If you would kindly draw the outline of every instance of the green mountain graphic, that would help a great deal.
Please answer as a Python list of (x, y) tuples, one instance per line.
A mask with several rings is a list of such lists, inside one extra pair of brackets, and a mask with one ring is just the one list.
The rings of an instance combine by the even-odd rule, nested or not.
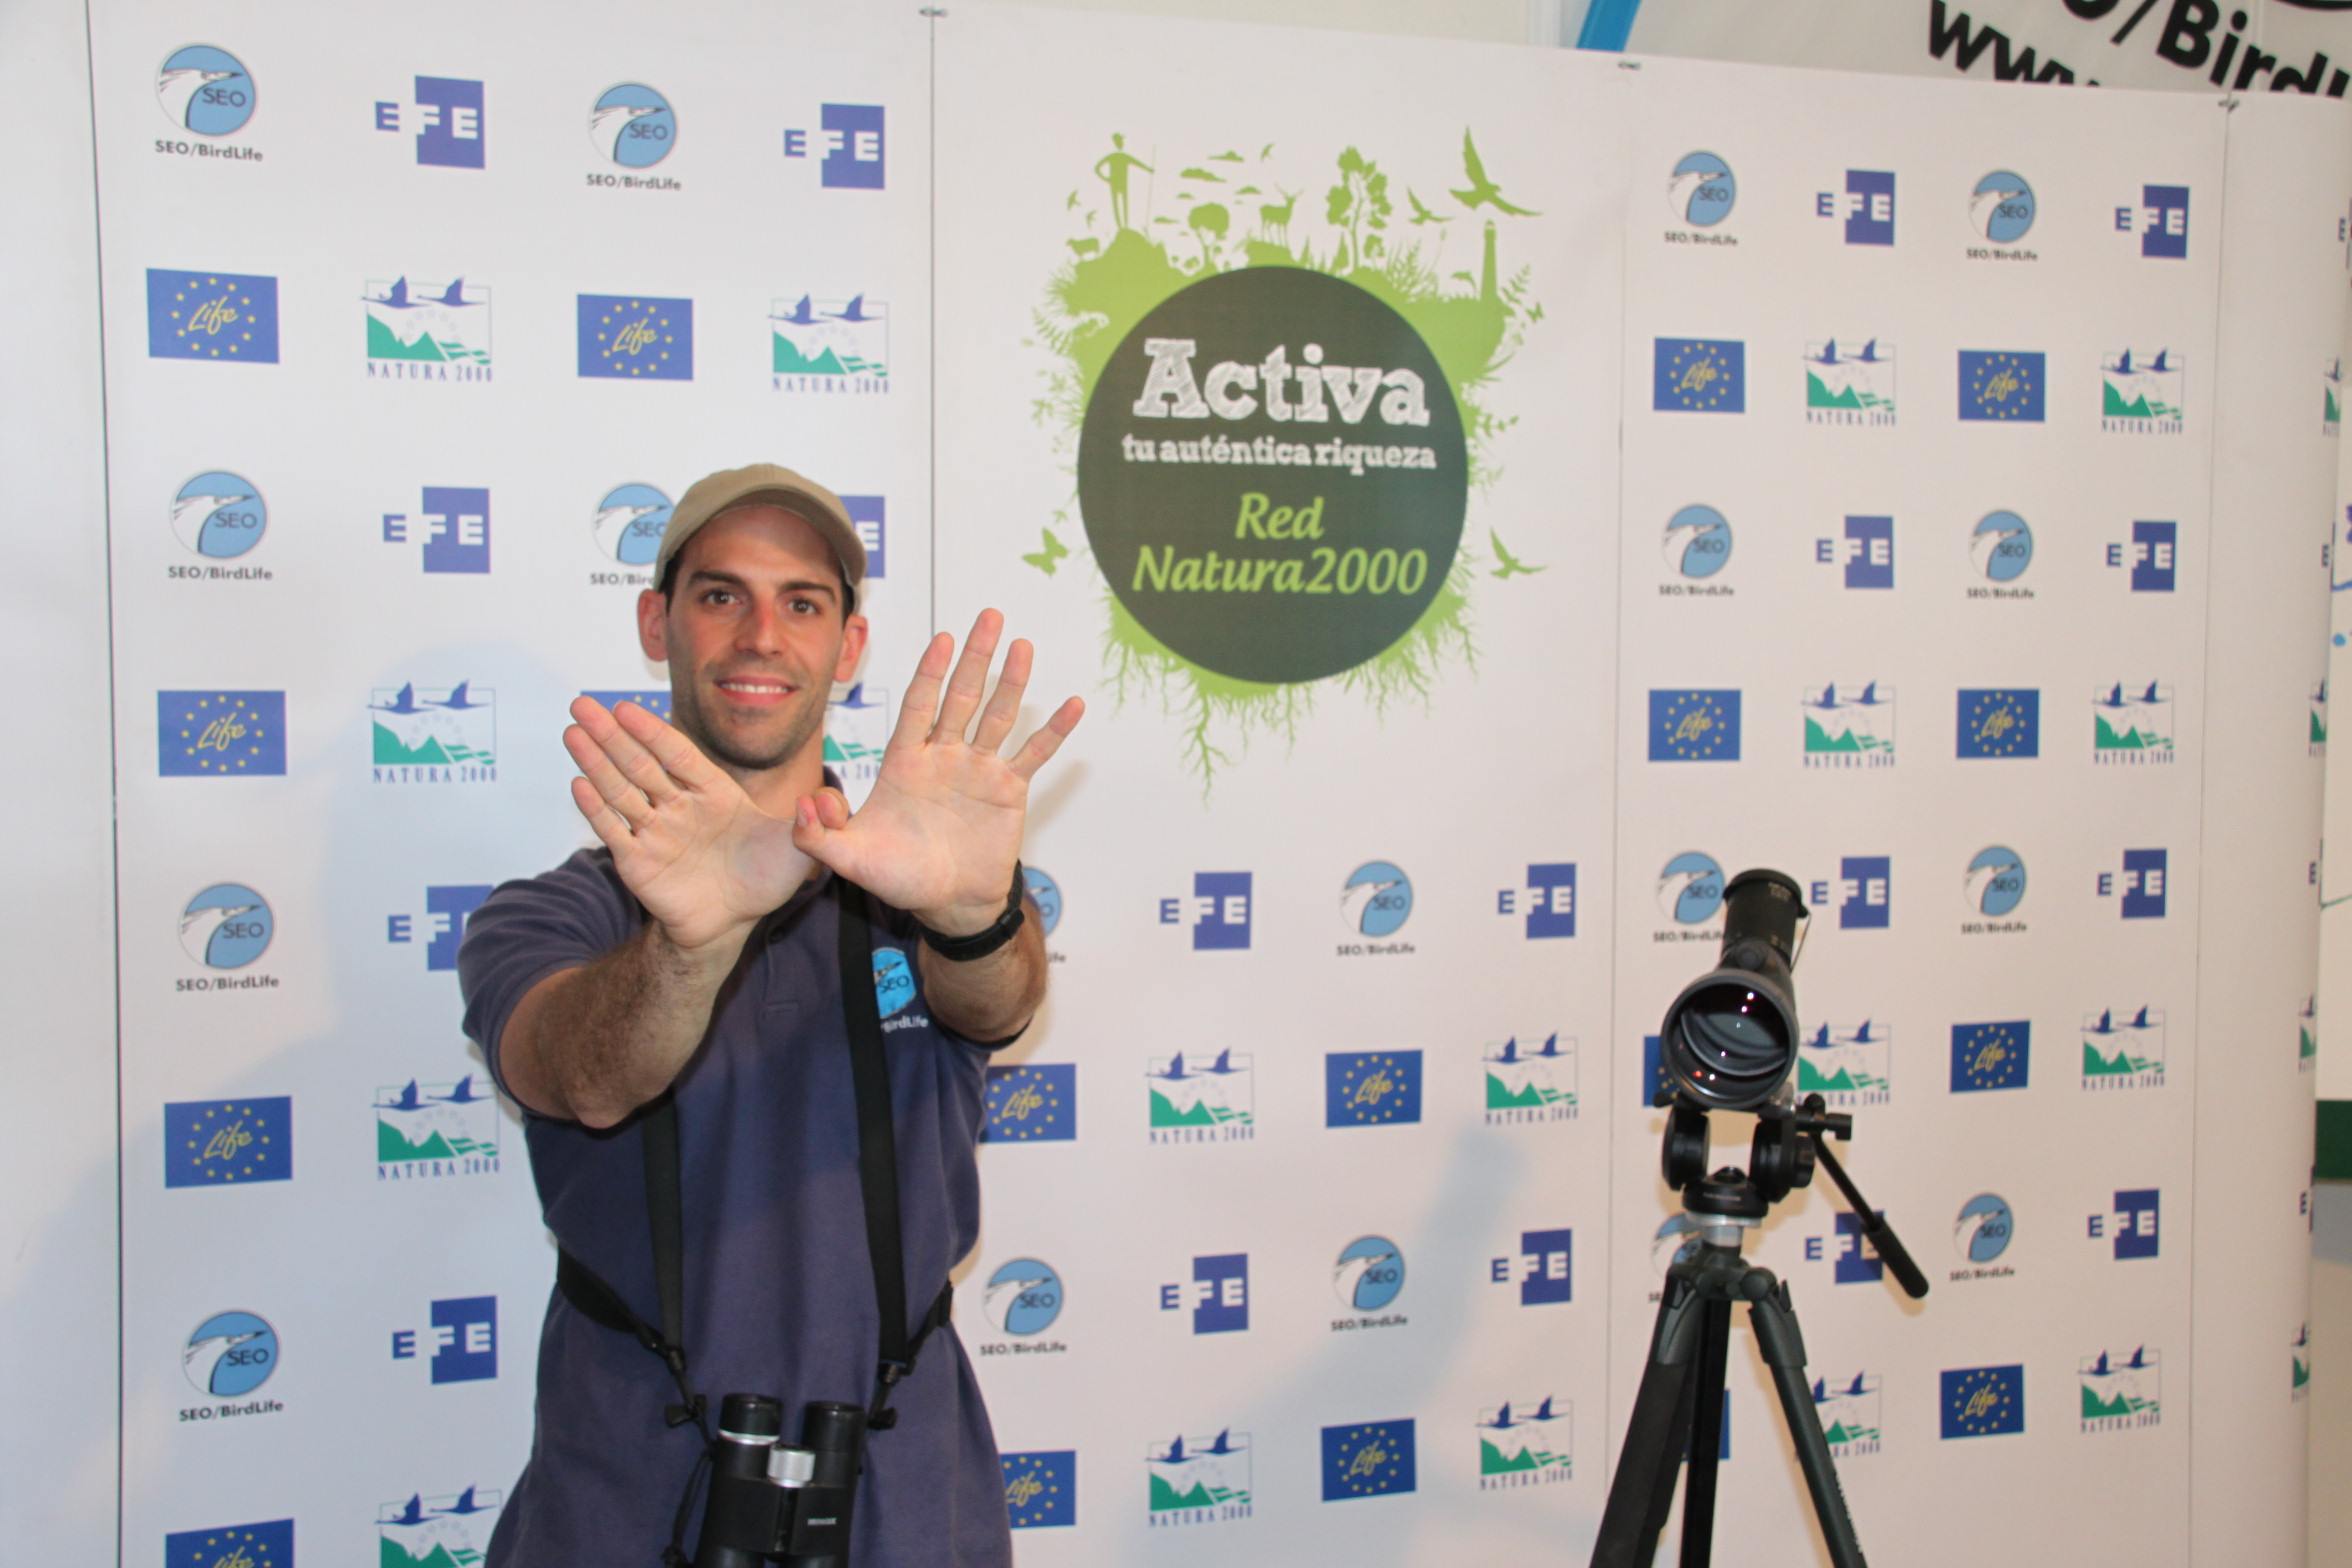
[(1149, 1477), (1150, 1491), (1149, 1511), (1154, 1512), (1170, 1510), (1208, 1508), (1229, 1502), (1246, 1504), (1250, 1500), (1248, 1492), (1208, 1487), (1198, 1482), (1181, 1494), (1157, 1473)]
[(1178, 1112), (1173, 1103), (1156, 1088), (1151, 1091), (1150, 1126), (1155, 1128), (1168, 1127), (1205, 1127), (1238, 1120), (1249, 1120), (1249, 1113), (1222, 1108), (1213, 1109), (1204, 1102), (1196, 1102), (1189, 1111)]
[(443, 1545), (436, 1543), (428, 1554), (422, 1557), (414, 1556), (398, 1543), (388, 1537), (383, 1537), (380, 1549), (380, 1568), (463, 1568), (480, 1561), (481, 1553), (467, 1550), (461, 1557), (453, 1554)]
[(2299, 1058), (2303, 1060), (2315, 1059), (2316, 1053), (2316, 1040), (2313, 1032), (2307, 1025), (2299, 1029), (2300, 1040), (2299, 1051)]
[(394, 1126), (379, 1118), (378, 1159), (380, 1163), (409, 1162), (423, 1160), (460, 1158), (466, 1156), (497, 1157), (497, 1146), (461, 1137), (451, 1142), (436, 1129), (421, 1142), (411, 1141)]
[(2324, 390), (2324, 421), (2329, 424), (2336, 424), (2340, 422), (2340, 407), (2339, 398), (2333, 388)]
[(2101, 1054), (2097, 1047), (2086, 1040), (2084, 1047), (2083, 1075), (2086, 1079), (2110, 1076), (2124, 1076), (2161, 1070), (2161, 1065), (2131, 1055), (2129, 1051), (2119, 1046), (2114, 1056), (2110, 1057)]
[(883, 751), (854, 741), (844, 744), (829, 735), (824, 738), (823, 751), (823, 760), (828, 763), (843, 763), (881, 758)]
[(1799, 1092), (1855, 1092), (1856, 1085), (1850, 1073), (1842, 1066), (1831, 1076), (1824, 1077), (1812, 1063), (1800, 1056), (1799, 1065)]
[(1490, 1439), (1481, 1438), (1481, 1475), (1492, 1475), (1535, 1472), (1556, 1462), (1556, 1457), (1531, 1444), (1524, 1448), (1515, 1456), (1505, 1457)]
[(2180, 411), (2158, 401), (2153, 403), (2143, 394), (2126, 403), (2111, 381), (2103, 386), (2103, 411), (2106, 418), (2177, 419)]
[(2081, 1389), (2081, 1415), (2084, 1420), (2126, 1417), (2154, 1407), (2155, 1401), (2138, 1400), (2119, 1392), (2112, 1400), (2104, 1399), (2086, 1382)]
[(781, 333), (772, 333), (772, 366), (775, 373), (844, 376), (850, 373), (830, 347), (824, 348), (814, 360), (804, 357), (793, 343)]
[(2327, 728), (2323, 711), (2316, 710), (2311, 713), (2309, 743), (2316, 745), (2324, 745), (2327, 740)]
[(2309, 1360), (2298, 1354), (2294, 1359), (2292, 1381), (2292, 1387), (2298, 1389), (2306, 1387), (2311, 1379)]
[(446, 750), (437, 737), (427, 736), (418, 747), (410, 748), (390, 729), (377, 722), (373, 727), (373, 761), (376, 766), (407, 765), (449, 766), (459, 764), (491, 766), (494, 759), (489, 755), (459, 744)]
[(1847, 1426), (1842, 1420), (1832, 1424), (1824, 1434), (1826, 1441), (1833, 1445), (1876, 1440), (1879, 1436), (1878, 1429)]
[(1486, 1108), (1490, 1110), (1528, 1108), (1539, 1108), (1544, 1105), (1573, 1098), (1557, 1091), (1548, 1090), (1531, 1082), (1522, 1090), (1515, 1092), (1508, 1089), (1496, 1075), (1489, 1073), (1486, 1077), (1487, 1090)]
[(2105, 714), (2096, 714), (2095, 719), (2096, 733), (2095, 750), (2169, 750), (2172, 742), (2165, 736), (2143, 734), (2134, 723), (2118, 733), (2108, 722)]
[(1833, 408), (1860, 411), (1864, 403), (1851, 385), (1842, 392), (1832, 394), (1818, 375), (1807, 371), (1808, 389), (1807, 406), (1813, 408)]
[(1892, 751), (1892, 742), (1860, 735), (1850, 729), (1832, 737), (1817, 720), (1808, 715), (1806, 719), (1805, 749), (1808, 754), (1831, 753), (1856, 754), (1873, 751)]
[(443, 362), (454, 356), (445, 353), (429, 332), (420, 335), (413, 343), (402, 344), (380, 319), (370, 314), (367, 322), (368, 356), (375, 359)]

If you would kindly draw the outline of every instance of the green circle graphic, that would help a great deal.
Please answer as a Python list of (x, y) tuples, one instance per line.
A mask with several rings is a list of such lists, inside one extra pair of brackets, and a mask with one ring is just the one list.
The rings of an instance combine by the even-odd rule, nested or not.
[(1461, 412), (1435, 356), (1404, 316), (1362, 287), (1310, 269), (1258, 266), (1207, 277), (1166, 298), (1129, 332), (1103, 370), (1088, 402), (1078, 449), (1078, 495), (1091, 549), (1128, 614), (1176, 655), (1219, 676), (1266, 684), (1313, 681), (1355, 668), (1389, 649), (1415, 625), (1446, 581), (1459, 547), (1469, 488)]

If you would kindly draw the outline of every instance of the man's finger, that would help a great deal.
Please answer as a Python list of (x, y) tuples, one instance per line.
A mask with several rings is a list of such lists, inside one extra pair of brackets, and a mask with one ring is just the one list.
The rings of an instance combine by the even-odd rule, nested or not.
[[(605, 723), (588, 722), (574, 726), (645, 796), (658, 805), (677, 797), (682, 786), (629, 729), (630, 720), (658, 722), (633, 703), (623, 702)], [(610, 799), (612, 794), (600, 784), (599, 789)]]
[(845, 797), (837, 790), (827, 785), (812, 798), (818, 819), (828, 830), (838, 831), (847, 827), (852, 814)]
[(994, 754), (1004, 742), (1017, 719), (1021, 700), (1030, 676), (1033, 660), (1033, 648), (1026, 640), (1017, 639), (1010, 645), (996, 688), (983, 712), (972, 742), (974, 749), (984, 754)]
[(585, 778), (575, 777), (571, 782), (570, 788), (576, 806), (601, 841), (609, 848), (617, 852), (634, 838), (625, 820), (612, 811)]
[(935, 635), (927, 646), (903, 697), (899, 717), (888, 745), (894, 747), (918, 744), (928, 731), (938, 704), (940, 686), (953, 658), (954, 642), (950, 635), (943, 632)]
[(1003, 627), (1003, 615), (988, 608), (978, 615), (947, 685), (932, 736), (933, 741), (962, 740), (986, 688), (989, 671)]
[(1024, 744), (1011, 760), (1010, 770), (1025, 781), (1032, 779), (1038, 770), (1052, 757), (1078, 724), (1084, 713), (1083, 699), (1073, 696), (1066, 701)]
[(563, 736), (564, 745), (583, 775), (583, 780), (606, 806), (620, 815), (633, 830), (651, 821), (655, 810), (643, 791), (620, 772), (605, 749), (597, 745), (580, 725), (568, 726)]
[(678, 787), (701, 788), (723, 776), (684, 733), (639, 704), (624, 701), (613, 713), (620, 727), (663, 774), (663, 794), (648, 786), (647, 793), (659, 803)]

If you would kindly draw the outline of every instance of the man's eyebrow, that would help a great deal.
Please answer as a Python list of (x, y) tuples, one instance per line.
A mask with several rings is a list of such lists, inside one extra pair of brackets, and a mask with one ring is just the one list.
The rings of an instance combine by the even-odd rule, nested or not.
[[(688, 576), (688, 585), (712, 585), (748, 589), (750, 585), (739, 574), (711, 568), (698, 568)], [(791, 579), (777, 585), (780, 592), (795, 593), (820, 593), (838, 597), (837, 585), (822, 578), (812, 579)]]

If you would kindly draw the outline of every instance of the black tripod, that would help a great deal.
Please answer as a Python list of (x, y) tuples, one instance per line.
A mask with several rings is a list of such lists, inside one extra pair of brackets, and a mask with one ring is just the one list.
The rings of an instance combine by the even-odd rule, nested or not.
[(1702, 1176), (1709, 1148), (1706, 1112), (1680, 1103), (1670, 1113), (1664, 1152), (1666, 1180), (1683, 1193), (1685, 1211), (1702, 1220), (1696, 1252), (1673, 1263), (1668, 1273), (1646, 1366), (1591, 1561), (1594, 1568), (1648, 1568), (1672, 1505), (1678, 1470), (1689, 1456), (1682, 1528), (1681, 1568), (1707, 1568), (1710, 1558), (1732, 1308), (1745, 1302), (1763, 1360), (1769, 1368), (1834, 1568), (1864, 1568), (1865, 1563), (1811, 1395), (1801, 1334), (1785, 1282), (1741, 1258), (1742, 1232), (1761, 1223), (1773, 1201), (1810, 1182), (1816, 1159), (1828, 1170), (1881, 1257), (1912, 1297), (1925, 1296), (1928, 1284), (1886, 1224), (1870, 1207), (1822, 1141), (1823, 1135), (1851, 1138), (1851, 1116), (1825, 1113), (1823, 1099), (1815, 1094), (1793, 1109), (1783, 1104), (1762, 1107), (1747, 1172), (1730, 1166)]

